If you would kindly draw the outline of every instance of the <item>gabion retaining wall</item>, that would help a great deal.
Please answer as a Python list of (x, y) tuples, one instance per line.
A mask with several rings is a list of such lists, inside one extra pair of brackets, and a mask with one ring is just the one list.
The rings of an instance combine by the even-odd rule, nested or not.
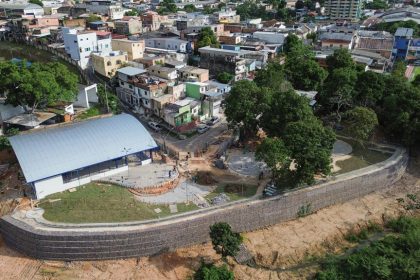
[(254, 200), (191, 214), (176, 218), (144, 224), (119, 225), (94, 228), (90, 227), (62, 227), (56, 226), (48, 228), (47, 226), (34, 227), (11, 216), (5, 216), (0, 221), (0, 230), (7, 245), (27, 255), (35, 258), (55, 260), (80, 260), (113, 259), (154, 255), (180, 247), (203, 242), (209, 240), (209, 226), (216, 222), (224, 221), (229, 223), (234, 230), (242, 232), (254, 230), (296, 218), (299, 208), (310, 203), (313, 211), (338, 203), (360, 197), (377, 190), (383, 189), (400, 179), (406, 168), (408, 160), (408, 156), (404, 150), (398, 149), (391, 158), (381, 163), (362, 169), (342, 175), (326, 183), (290, 192), (280, 196), (263, 200)]

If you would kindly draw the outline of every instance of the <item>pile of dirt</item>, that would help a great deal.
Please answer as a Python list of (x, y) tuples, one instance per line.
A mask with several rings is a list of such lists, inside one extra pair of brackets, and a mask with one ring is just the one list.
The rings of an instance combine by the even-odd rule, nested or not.
[(214, 179), (211, 172), (205, 171), (199, 171), (195, 174), (196, 178), (196, 182), (201, 185), (206, 185), (208, 186), (216, 184), (218, 181)]

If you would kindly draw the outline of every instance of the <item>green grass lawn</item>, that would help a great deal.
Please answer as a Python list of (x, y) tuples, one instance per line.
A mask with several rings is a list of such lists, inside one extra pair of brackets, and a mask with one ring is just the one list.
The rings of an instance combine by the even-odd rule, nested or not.
[(341, 174), (362, 168), (366, 167), (373, 164), (378, 163), (387, 159), (392, 155), (392, 152), (383, 152), (367, 149), (370, 147), (366, 144), (364, 147), (357, 143), (356, 141), (347, 139), (340, 139), (342, 140), (348, 143), (352, 146), (353, 150), (351, 154), (352, 156), (351, 158), (341, 161), (337, 161), (336, 165), (342, 168), (334, 174)]
[(99, 107), (100, 106), (94, 106), (85, 111), (79, 115), (78, 116), (77, 118), (80, 119), (85, 119), (100, 115), (101, 115), (101, 111)]
[[(39, 206), (45, 210), (44, 218), (50, 221), (69, 223), (89, 223), (112, 222), (119, 222), (136, 221), (160, 218), (171, 215), (168, 205), (153, 205), (137, 201), (131, 193), (125, 188), (113, 185), (103, 184), (91, 183), (80, 187), (74, 192), (67, 191), (50, 195), (41, 201)], [(190, 211), (198, 209), (198, 207), (192, 203), (188, 204), (177, 204), (178, 213)], [(153, 210), (159, 208), (162, 212), (158, 214)], [(62, 199), (58, 201), (52, 202), (49, 200)]]
[(225, 184), (219, 186), (205, 197), (209, 201), (221, 193), (224, 193), (229, 196), (230, 200), (233, 201), (251, 197), (252, 196), (256, 193), (258, 186), (254, 185), (238, 184)]

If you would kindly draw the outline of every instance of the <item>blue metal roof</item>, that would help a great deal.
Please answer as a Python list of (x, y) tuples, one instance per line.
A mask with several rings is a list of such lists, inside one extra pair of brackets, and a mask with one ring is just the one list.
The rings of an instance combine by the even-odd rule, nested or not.
[(53, 176), (106, 161), (126, 156), (125, 149), (129, 150), (128, 154), (132, 154), (156, 148), (157, 144), (149, 133), (139, 121), (131, 115), (125, 114), (110, 117), (85, 121), (59, 127), (36, 131), (30, 133), (18, 135), (9, 138), (11, 144), (17, 157), (27, 182), (33, 182)]

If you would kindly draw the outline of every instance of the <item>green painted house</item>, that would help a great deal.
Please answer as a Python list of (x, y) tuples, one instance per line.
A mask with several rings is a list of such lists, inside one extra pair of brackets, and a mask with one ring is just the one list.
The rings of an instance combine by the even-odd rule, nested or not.
[(186, 96), (189, 97), (199, 100), (201, 100), (202, 94), (204, 94), (208, 89), (208, 84), (199, 82), (186, 82)]

